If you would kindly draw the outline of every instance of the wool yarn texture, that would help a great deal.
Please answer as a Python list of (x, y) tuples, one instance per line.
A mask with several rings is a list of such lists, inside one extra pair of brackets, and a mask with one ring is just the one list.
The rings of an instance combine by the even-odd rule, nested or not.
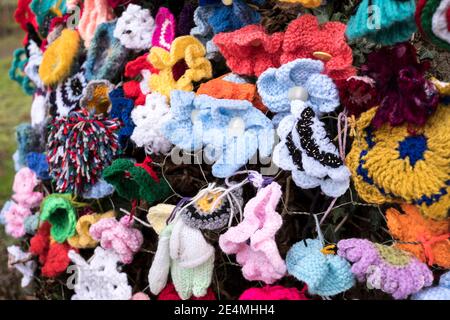
[(87, 214), (82, 216), (77, 220), (76, 227), (76, 234), (68, 239), (68, 244), (73, 247), (81, 249), (90, 248), (95, 248), (99, 242), (93, 239), (90, 233), (90, 227), (98, 222), (103, 219), (110, 218), (114, 218), (115, 214), (114, 211), (110, 211), (103, 214)]
[(376, 131), (370, 124), (378, 109), (374, 108), (362, 114), (356, 125), (358, 136), (354, 141), (350, 152), (347, 156), (346, 162), (352, 173), (354, 185), (360, 197), (367, 202), (379, 204), (390, 202), (406, 202), (418, 206), (425, 217), (433, 219), (446, 219), (450, 205), (449, 188), (449, 153), (450, 148), (446, 139), (450, 117), (449, 109), (445, 104), (440, 104), (435, 113), (418, 132), (410, 132), (406, 125), (395, 127), (384, 125)]
[[(177, 292), (173, 283), (169, 283), (161, 292), (158, 296), (157, 300), (162, 300), (177, 301), (182, 300), (178, 293)], [(207, 294), (201, 297), (197, 297), (193, 296), (187, 300), (207, 300), (205, 301), (217, 300), (216, 296), (211, 288), (209, 288), (208, 287)]]
[(155, 20), (155, 26), (153, 34), (151, 43), (152, 47), (160, 47), (168, 51), (170, 50), (172, 43), (176, 36), (176, 21), (174, 15), (170, 11), (170, 10), (164, 7), (160, 7), (156, 15)]
[(75, 234), (77, 219), (77, 215), (76, 210), (71, 203), (70, 194), (53, 194), (46, 197), (41, 204), (41, 208), (40, 221), (48, 221), (51, 225), (51, 235), (54, 240), (59, 243), (63, 243)]
[(378, 244), (365, 239), (346, 239), (338, 242), (338, 255), (348, 260), (352, 265), (351, 270), (359, 282), (365, 282), (369, 289), (379, 289), (391, 295), (395, 299), (405, 299), (410, 295), (419, 292), (421, 289), (432, 285), (433, 279), (433, 275), (429, 268), (410, 254), (395, 247)]
[(150, 208), (149, 208), (147, 216), (147, 220), (158, 235), (160, 235), (166, 226), (169, 218), (176, 206), (162, 203), (157, 205)]
[(256, 196), (247, 203), (244, 209), (244, 220), (236, 226), (232, 227), (219, 238), (219, 244), (222, 250), (227, 254), (236, 254), (236, 260), (242, 267), (242, 272), (245, 278), (250, 281), (262, 281), (268, 284), (271, 284), (283, 277), (286, 272), (286, 266), (279, 253), (275, 239), (275, 235), (282, 224), (282, 219), (276, 208), (281, 197), (281, 186), (274, 182), (259, 191)]
[(28, 63), (29, 59), (26, 54), (26, 50), (22, 48), (14, 50), (13, 60), (11, 66), (9, 70), (9, 75), (10, 79), (17, 82), (22, 88), (22, 89), (26, 94), (31, 95), (35, 92), (35, 85), (25, 72), (25, 68)]
[(415, 14), (416, 23), (419, 30), (427, 39), (437, 46), (450, 51), (450, 19), (448, 13), (450, 6), (450, 1), (446, 0), (419, 0), (417, 3), (417, 8)]
[(78, 26), (78, 31), (81, 37), (84, 41), (85, 48), (89, 48), (94, 37), (96, 31), (100, 24), (113, 20), (115, 17), (114, 12), (111, 7), (108, 6), (107, 0), (83, 0), (83, 9), (81, 17)]
[(354, 277), (350, 269), (350, 264), (344, 259), (332, 253), (324, 252), (324, 245), (319, 239), (306, 239), (293, 245), (286, 257), (286, 264), (288, 272), (299, 280), (306, 283), (308, 288), (308, 292), (315, 295), (326, 296), (332, 296), (346, 291), (354, 285), (355, 281)]
[(450, 272), (446, 272), (446, 273), (441, 275), (438, 285), (433, 287), (424, 289), (413, 295), (411, 297), (412, 300), (450, 300)]
[(271, 286), (267, 285), (267, 286), (260, 288), (251, 288), (244, 291), (239, 298), (239, 300), (310, 300), (305, 295), (305, 288), (301, 291), (294, 287), (290, 288), (285, 287), (276, 285), (277, 286)]
[(29, 259), (33, 256), (27, 252), (23, 252), (19, 246), (13, 245), (8, 247), (7, 246), (8, 258), (8, 264), (12, 266), (22, 274), (21, 284), (22, 288), (26, 287), (32, 282), (34, 275), (35, 271), (37, 267), (36, 261)]

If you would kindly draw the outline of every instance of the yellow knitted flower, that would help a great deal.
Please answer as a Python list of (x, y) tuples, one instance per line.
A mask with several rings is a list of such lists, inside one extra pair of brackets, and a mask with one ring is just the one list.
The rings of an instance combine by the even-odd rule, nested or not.
[(65, 29), (55, 41), (49, 45), (43, 55), (43, 59), (39, 68), (39, 75), (42, 81), (45, 85), (52, 86), (60, 82), (61, 82), (69, 76), (74, 62), (77, 56), (80, 44), (80, 37), (77, 31), (69, 29)]
[(362, 114), (356, 125), (357, 135), (353, 143), (352, 149), (347, 158), (347, 164), (352, 172), (353, 180), (357, 191), (361, 198), (370, 203), (400, 202), (404, 201), (418, 206), (424, 216), (435, 219), (445, 219), (450, 206), (450, 102), (449, 97), (442, 96), (440, 104), (435, 114), (431, 117), (423, 128), (418, 128), (414, 133), (407, 126), (393, 127), (386, 125), (376, 131), (370, 125), (371, 121), (375, 114), (376, 107)]
[(166, 226), (166, 222), (169, 217), (175, 208), (175, 207), (176, 206), (162, 203), (157, 205), (150, 208), (147, 215), (147, 219), (157, 234), (160, 234), (162, 231)]
[(98, 242), (91, 237), (89, 233), (89, 228), (94, 224), (100, 220), (106, 218), (111, 218), (115, 216), (114, 211), (109, 211), (103, 214), (91, 214), (85, 215), (79, 218), (77, 222), (76, 228), (77, 234), (74, 236), (68, 239), (69, 245), (76, 248), (94, 248)]
[[(202, 79), (207, 79), (212, 77), (212, 66), (208, 59), (205, 58), (206, 51), (201, 42), (192, 36), (183, 36), (175, 39), (171, 46), (170, 52), (160, 47), (152, 47), (148, 58), (150, 63), (159, 70), (159, 74), (154, 74), (150, 76), (149, 85), (153, 92), (157, 92), (166, 96), (169, 98), (170, 92), (173, 90), (193, 91), (193, 83)], [(183, 62), (186, 69), (180, 77), (174, 75), (176, 65), (183, 67)]]
[(320, 6), (322, 2), (322, 0), (280, 0), (281, 2), (294, 3), (299, 3), (303, 5), (304, 7), (309, 8), (314, 8)]

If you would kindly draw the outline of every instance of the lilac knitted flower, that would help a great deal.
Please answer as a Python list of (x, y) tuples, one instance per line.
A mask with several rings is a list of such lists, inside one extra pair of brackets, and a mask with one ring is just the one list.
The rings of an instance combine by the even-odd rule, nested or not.
[(339, 241), (338, 245), (338, 255), (345, 258), (353, 264), (351, 269), (358, 281), (362, 282), (366, 281), (369, 289), (375, 288), (392, 295), (396, 299), (405, 299), (411, 294), (418, 292), (424, 287), (430, 286), (433, 281), (433, 274), (426, 265), (406, 252), (391, 246), (387, 246), (370, 242), (369, 240), (353, 238)]

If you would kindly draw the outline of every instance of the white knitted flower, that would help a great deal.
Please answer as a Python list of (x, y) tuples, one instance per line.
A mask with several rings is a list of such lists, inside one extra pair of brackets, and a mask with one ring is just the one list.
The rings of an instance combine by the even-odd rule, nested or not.
[(153, 93), (146, 96), (146, 104), (143, 106), (137, 106), (131, 113), (132, 119), (136, 126), (131, 137), (138, 147), (145, 147), (147, 153), (152, 154), (158, 154), (160, 153), (165, 154), (169, 152), (172, 145), (163, 135), (160, 130), (164, 123), (171, 118), (169, 106), (166, 97), (158, 93)]
[(37, 88), (44, 88), (44, 86), (39, 75), (39, 68), (42, 62), (43, 54), (41, 50), (34, 41), (30, 41), (30, 44), (28, 45), (29, 57), (27, 64), (24, 69), (24, 72), (30, 80), (34, 83)]
[(9, 246), (7, 249), (9, 256), (8, 263), (20, 272), (23, 276), (21, 282), (21, 286), (24, 287), (28, 286), (31, 282), (33, 278), (34, 273), (36, 269), (37, 265), (35, 261), (31, 259), (32, 255), (27, 252), (23, 252), (20, 247), (16, 246)]
[(69, 251), (68, 256), (75, 264), (77, 277), (74, 286), (75, 294), (70, 298), (73, 300), (129, 300), (132, 296), (132, 289), (128, 282), (126, 273), (119, 272), (117, 268), (118, 261), (120, 260), (117, 254), (110, 250), (106, 250), (99, 246), (95, 249), (94, 254), (87, 262), (79, 254), (72, 250)]
[(350, 176), (350, 171), (343, 163), (339, 156), (338, 150), (330, 140), (324, 127), (324, 125), (316, 115), (312, 108), (307, 106), (305, 102), (300, 100), (294, 100), (291, 104), (291, 114), (285, 117), (280, 123), (277, 132), (282, 141), (274, 148), (273, 159), (274, 163), (282, 169), (292, 171), (292, 177), (297, 186), (306, 189), (314, 188), (320, 186), (323, 192), (330, 197), (338, 197), (345, 193), (349, 186)]
[(148, 9), (143, 9), (138, 5), (130, 4), (117, 21), (116, 27), (113, 34), (121, 43), (126, 48), (139, 51), (149, 49), (151, 46), (153, 33), (155, 28), (155, 23)]

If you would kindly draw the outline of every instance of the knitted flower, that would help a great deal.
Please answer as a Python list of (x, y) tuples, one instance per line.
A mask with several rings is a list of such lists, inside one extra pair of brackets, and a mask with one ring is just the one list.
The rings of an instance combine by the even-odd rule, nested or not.
[(339, 106), (339, 95), (333, 80), (326, 75), (321, 74), (324, 70), (324, 64), (320, 61), (309, 59), (298, 59), (283, 65), (279, 69), (271, 68), (259, 76), (257, 84), (258, 90), (264, 104), (274, 113), (285, 113), (289, 112), (291, 107), (290, 103), (293, 98), (301, 99), (318, 114), (332, 112)]
[(33, 83), (35, 88), (43, 89), (44, 86), (39, 76), (39, 67), (42, 62), (43, 54), (42, 50), (38, 46), (35, 41), (31, 41), (27, 48), (28, 52), (28, 60), (23, 70), (26, 75)]
[(415, 0), (363, 0), (360, 4), (355, 15), (350, 18), (347, 29), (346, 34), (350, 40), (365, 37), (377, 43), (384, 45), (393, 45), (400, 42), (408, 41), (416, 30), (416, 26), (414, 20), (414, 15), (416, 8)]
[(100, 80), (100, 79), (112, 81), (118, 77), (122, 72), (129, 54), (129, 50), (121, 45), (120, 41), (113, 36), (116, 25), (116, 21), (101, 23), (96, 29), (95, 33), (88, 51), (85, 66), (86, 71), (85, 75), (87, 80)]
[[(170, 52), (160, 47), (153, 47), (150, 52), (149, 61), (155, 68), (159, 70), (159, 74), (152, 74), (150, 78), (150, 87), (153, 92), (157, 92), (169, 97), (171, 90), (176, 90), (193, 91), (193, 82), (199, 81), (203, 79), (212, 77), (212, 70), (211, 63), (205, 57), (205, 49), (201, 43), (195, 38), (191, 36), (183, 36), (175, 39), (172, 44)], [(177, 72), (177, 68), (181, 68), (181, 72)]]
[(141, 231), (135, 228), (132, 228), (133, 218), (127, 215), (117, 221), (114, 217), (101, 219), (89, 228), (89, 233), (94, 241), (100, 241), (100, 245), (105, 249), (111, 249), (118, 255), (121, 262), (125, 264), (131, 263), (133, 259), (133, 255), (138, 252), (143, 242), (143, 237)]
[(176, 36), (176, 23), (175, 18), (168, 8), (160, 7), (155, 18), (155, 26), (152, 38), (152, 43), (151, 41), (152, 46), (157, 46), (169, 51), (172, 43)]
[(90, 115), (88, 111), (85, 109), (79, 112), (73, 112), (67, 117), (56, 118), (51, 124), (50, 129), (47, 148), (48, 152), (47, 156), (51, 175), (56, 182), (56, 187), (59, 192), (72, 192), (76, 194), (80, 194), (90, 186), (95, 184), (101, 176), (103, 169), (111, 163), (119, 148), (117, 133), (119, 126), (118, 119), (106, 119), (103, 114), (95, 115)]
[(262, 112), (253, 107), (251, 103), (245, 100), (235, 100), (217, 99), (204, 95), (195, 97), (194, 93), (174, 90), (171, 95), (171, 109), (172, 119), (166, 122), (162, 129), (163, 134), (174, 144), (181, 149), (188, 151), (198, 150), (205, 146), (206, 157), (214, 164), (212, 168), (213, 175), (217, 177), (227, 177), (231, 175), (244, 165), (259, 150), (261, 156), (266, 158), (270, 155), (274, 140), (274, 134), (271, 122)]
[(29, 123), (20, 123), (16, 128), (16, 132), (17, 150), (13, 157), (15, 164), (15, 170), (17, 171), (24, 167), (26, 167), (27, 163), (27, 155), (31, 152), (42, 152), (45, 147), (43, 141), (42, 132), (37, 128), (32, 127)]
[(166, 154), (172, 149), (172, 143), (165, 138), (161, 131), (162, 126), (171, 118), (171, 114), (169, 108), (166, 97), (157, 93), (153, 93), (146, 96), (146, 101), (145, 105), (135, 107), (131, 113), (131, 118), (136, 127), (134, 129), (131, 136), (131, 140), (135, 142), (138, 147), (144, 147), (147, 154)]
[(274, 182), (259, 191), (256, 196), (247, 203), (244, 209), (244, 218), (242, 222), (236, 226), (232, 227), (219, 238), (219, 244), (222, 250), (227, 254), (236, 254), (236, 260), (242, 267), (242, 272), (245, 278), (250, 281), (263, 281), (268, 284), (271, 284), (284, 276), (286, 272), (286, 267), (284, 262), (279, 253), (275, 239), (275, 235), (282, 225), (282, 217), (275, 211), (282, 194), (280, 185)]
[(60, 17), (65, 14), (66, 10), (66, 1), (50, 0), (32, 0), (30, 7), (33, 12), (36, 16), (36, 19), (39, 25), (43, 25), (46, 19), (50, 15), (54, 15)]
[(118, 20), (114, 32), (114, 37), (118, 39), (123, 46), (129, 49), (137, 51), (145, 50), (150, 48), (152, 44), (152, 38), (155, 26), (155, 23), (149, 9), (143, 9), (140, 5), (129, 4)]
[(254, 107), (255, 107), (263, 112), (267, 112), (267, 107), (262, 103), (261, 98), (258, 94), (256, 85), (249, 83), (244, 79), (237, 75), (233, 74), (228, 74), (219, 78), (213, 79), (205, 83), (201, 84), (197, 91), (197, 95), (205, 94), (215, 98), (222, 99), (246, 100), (252, 103)]
[(69, 76), (73, 66), (76, 61), (79, 52), (80, 44), (80, 37), (77, 31), (70, 29), (65, 29), (57, 39), (48, 46), (43, 55), (42, 61), (39, 70), (39, 75), (43, 83), (48, 86), (53, 86), (63, 81)]
[(211, 283), (214, 264), (214, 247), (207, 243), (200, 230), (192, 228), (183, 223), (183, 219), (178, 219), (165, 228), (160, 235), (158, 245), (148, 276), (149, 287), (151, 292), (157, 296), (166, 286), (168, 278), (170, 272), (173, 284), (176, 291), (182, 300), (186, 300), (192, 297), (203, 297), (209, 293), (209, 287)]
[(50, 180), (48, 165), (47, 159), (45, 154), (43, 153), (30, 152), (27, 156), (27, 164), (30, 169), (34, 172), (39, 179), (44, 180)]
[[(169, 283), (159, 294), (157, 299), (163, 301), (177, 301), (182, 300), (182, 299), (177, 292), (173, 283)], [(206, 295), (205, 295), (201, 297), (197, 297), (193, 296), (187, 300), (203, 300), (208, 301), (217, 300), (216, 296), (211, 288), (208, 288)]]
[(429, 40), (436, 45), (442, 48), (450, 51), (450, 19), (448, 11), (450, 6), (450, 0), (419, 0), (417, 3), (417, 7), (415, 15), (417, 25), (421, 33)]
[(362, 66), (362, 73), (375, 80), (380, 102), (380, 106), (373, 120), (374, 127), (379, 128), (383, 123), (388, 123), (392, 126), (397, 126), (405, 123), (415, 125), (422, 126), (433, 113), (436, 109), (438, 102), (438, 93), (434, 85), (425, 78), (425, 72), (428, 70), (429, 64), (419, 62), (417, 57), (416, 50), (412, 44), (408, 43), (404, 43), (391, 47), (387, 47), (371, 53), (368, 56), (366, 65)]
[(450, 272), (447, 272), (441, 276), (439, 282), (438, 286), (433, 287), (424, 289), (415, 294), (410, 298), (413, 300), (450, 300)]
[(324, 296), (332, 296), (346, 291), (354, 285), (355, 281), (350, 268), (350, 264), (344, 259), (334, 254), (326, 252), (324, 247), (321, 241), (317, 239), (306, 239), (295, 244), (288, 252), (286, 258), (286, 264), (288, 272), (299, 280), (306, 283), (308, 287), (308, 292), (312, 294)]
[(214, 12), (214, 8), (211, 6), (200, 6), (195, 9), (193, 17), (193, 21), (195, 26), (190, 30), (190, 34), (198, 39), (204, 46), (206, 50), (206, 58), (215, 60), (220, 57), (219, 51), (217, 47), (212, 40), (215, 35), (211, 26), (208, 20), (212, 16)]
[(108, 4), (108, 0), (83, 0), (83, 10), (78, 26), (79, 33), (84, 42), (85, 47), (89, 48), (96, 32), (96, 29), (102, 24), (111, 20), (115, 18), (114, 12)]
[(97, 246), (98, 242), (92, 238), (89, 232), (90, 227), (102, 219), (113, 218), (115, 215), (114, 211), (110, 211), (103, 214), (87, 214), (79, 218), (76, 224), (76, 234), (68, 239), (68, 243), (75, 248), (93, 248)]
[(165, 179), (160, 180), (150, 166), (151, 162), (151, 158), (147, 158), (144, 162), (139, 164), (127, 159), (117, 159), (108, 167), (103, 171), (103, 177), (108, 183), (112, 184), (119, 195), (124, 198), (130, 200), (136, 200), (141, 199), (147, 201), (149, 205), (158, 200), (162, 200), (169, 192), (170, 189)]
[(9, 70), (9, 75), (10, 79), (17, 82), (22, 88), (24, 92), (28, 95), (32, 95), (35, 91), (36, 87), (32, 80), (29, 78), (25, 72), (26, 65), (28, 64), (29, 59), (26, 54), (26, 50), (22, 48), (14, 50), (13, 58), (11, 66)]
[(80, 102), (80, 106), (89, 110), (93, 113), (99, 114), (106, 113), (110, 110), (111, 106), (110, 93), (114, 90), (114, 86), (107, 80), (93, 80), (88, 83), (83, 91), (83, 96)]
[(135, 105), (144, 105), (146, 100), (146, 95), (150, 94), (151, 90), (149, 85), (149, 81), (151, 74), (160, 72), (152, 66), (148, 61), (148, 53), (147, 53), (127, 63), (125, 69), (125, 77), (135, 79), (125, 82), (123, 85), (124, 93), (127, 98), (134, 100)]
[(386, 293), (390, 294), (396, 299), (405, 299), (411, 294), (418, 292), (423, 288), (432, 285), (433, 279), (433, 275), (426, 265), (402, 250), (392, 247), (379, 244), (373, 243), (365, 239), (346, 239), (338, 242), (338, 255), (348, 260), (352, 265), (351, 270), (359, 282), (366, 282), (369, 289), (379, 289)]
[(15, 20), (20, 26), (23, 31), (28, 32), (30, 26), (35, 29), (37, 29), (37, 24), (36, 17), (33, 11), (31, 10), (30, 5), (32, 1), (33, 0), (18, 0), (17, 3), (17, 7), (14, 13), (14, 18)]
[(38, 230), (35, 236), (31, 238), (29, 252), (39, 257), (39, 261), (42, 266), (41, 272), (44, 277), (49, 277), (51, 278), (56, 277), (66, 270), (70, 262), (68, 255), (68, 253), (71, 248), (67, 243), (59, 243), (51, 241), (50, 234), (51, 224), (45, 221)]
[(109, 93), (109, 98), (112, 106), (110, 112), (110, 117), (121, 120), (121, 126), (118, 132), (118, 136), (120, 145), (125, 148), (131, 135), (133, 132), (135, 126), (131, 118), (131, 113), (134, 107), (133, 101), (124, 97), (124, 93), (122, 88), (118, 88)]
[(87, 84), (84, 73), (84, 70), (80, 70), (80, 71), (69, 77), (63, 81), (59, 83), (57, 87), (54, 92), (50, 95), (50, 103), (56, 105), (56, 113), (60, 116), (68, 116), (69, 112), (78, 108), (81, 99), (83, 95), (83, 91)]
[(311, 300), (305, 296), (306, 287), (300, 291), (296, 288), (289, 288), (281, 286), (270, 286), (268, 285), (262, 288), (251, 288), (244, 291), (239, 298), (239, 300)]
[(362, 77), (354, 76), (344, 80), (342, 80), (336, 83), (339, 90), (340, 101), (349, 115), (359, 117), (364, 112), (377, 105), (378, 105), (378, 94), (374, 80), (368, 77)]
[(356, 190), (361, 198), (369, 203), (404, 202), (417, 205), (426, 217), (436, 219), (444, 219), (450, 206), (450, 178), (448, 170), (450, 163), (450, 141), (446, 138), (450, 121), (450, 109), (443, 104), (438, 107), (436, 112), (419, 131), (411, 132), (406, 125), (392, 128), (386, 125), (375, 131), (370, 125), (377, 110), (374, 108), (362, 114), (356, 125), (357, 136), (347, 157), (346, 162), (352, 172), (353, 180)]
[(86, 199), (100, 199), (104, 198), (113, 194), (115, 190), (113, 186), (101, 178), (95, 183), (95, 184), (89, 187), (83, 192), (82, 197)]
[(405, 213), (404, 215), (392, 207), (386, 211), (387, 224), (389, 228), (391, 235), (400, 241), (394, 245), (402, 250), (410, 252), (416, 257), (423, 262), (427, 262), (430, 267), (434, 264), (447, 269), (450, 269), (450, 220), (436, 221), (424, 218), (415, 206), (403, 204), (402, 208)]
[(159, 235), (167, 225), (166, 223), (173, 211), (174, 211), (175, 207), (174, 205), (164, 204), (165, 203), (161, 203), (157, 205), (150, 208), (149, 208), (147, 216), (146, 216), (148, 221), (156, 233)]
[(350, 182), (350, 171), (345, 165), (339, 154), (338, 150), (329, 137), (324, 124), (318, 117), (312, 107), (309, 106), (307, 101), (301, 100), (293, 100), (291, 104), (291, 114), (282, 119), (278, 127), (277, 132), (281, 141), (275, 148), (273, 152), (273, 162), (282, 169), (292, 172), (292, 177), (296, 185), (304, 189), (309, 189), (321, 186), (322, 191), (327, 195), (331, 197), (338, 197), (344, 194), (348, 189)]
[(14, 245), (7, 247), (8, 257), (8, 265), (17, 270), (22, 274), (22, 278), (21, 283), (22, 288), (26, 287), (30, 284), (33, 279), (34, 275), (37, 265), (35, 261), (31, 259), (32, 255), (27, 252), (23, 252), (19, 246)]
[(48, 221), (51, 225), (51, 235), (54, 240), (59, 243), (62, 243), (74, 235), (77, 221), (77, 216), (76, 211), (71, 202), (69, 194), (52, 194), (47, 196), (42, 203), (41, 208), (40, 221)]
[(132, 288), (128, 283), (127, 274), (118, 270), (119, 257), (112, 251), (97, 247), (94, 252), (93, 256), (87, 261), (82, 258), (79, 254), (72, 250), (68, 254), (70, 259), (75, 265), (76, 269), (74, 270), (77, 274), (77, 279), (74, 284), (74, 289), (75, 293), (70, 300), (129, 300), (132, 296)]

